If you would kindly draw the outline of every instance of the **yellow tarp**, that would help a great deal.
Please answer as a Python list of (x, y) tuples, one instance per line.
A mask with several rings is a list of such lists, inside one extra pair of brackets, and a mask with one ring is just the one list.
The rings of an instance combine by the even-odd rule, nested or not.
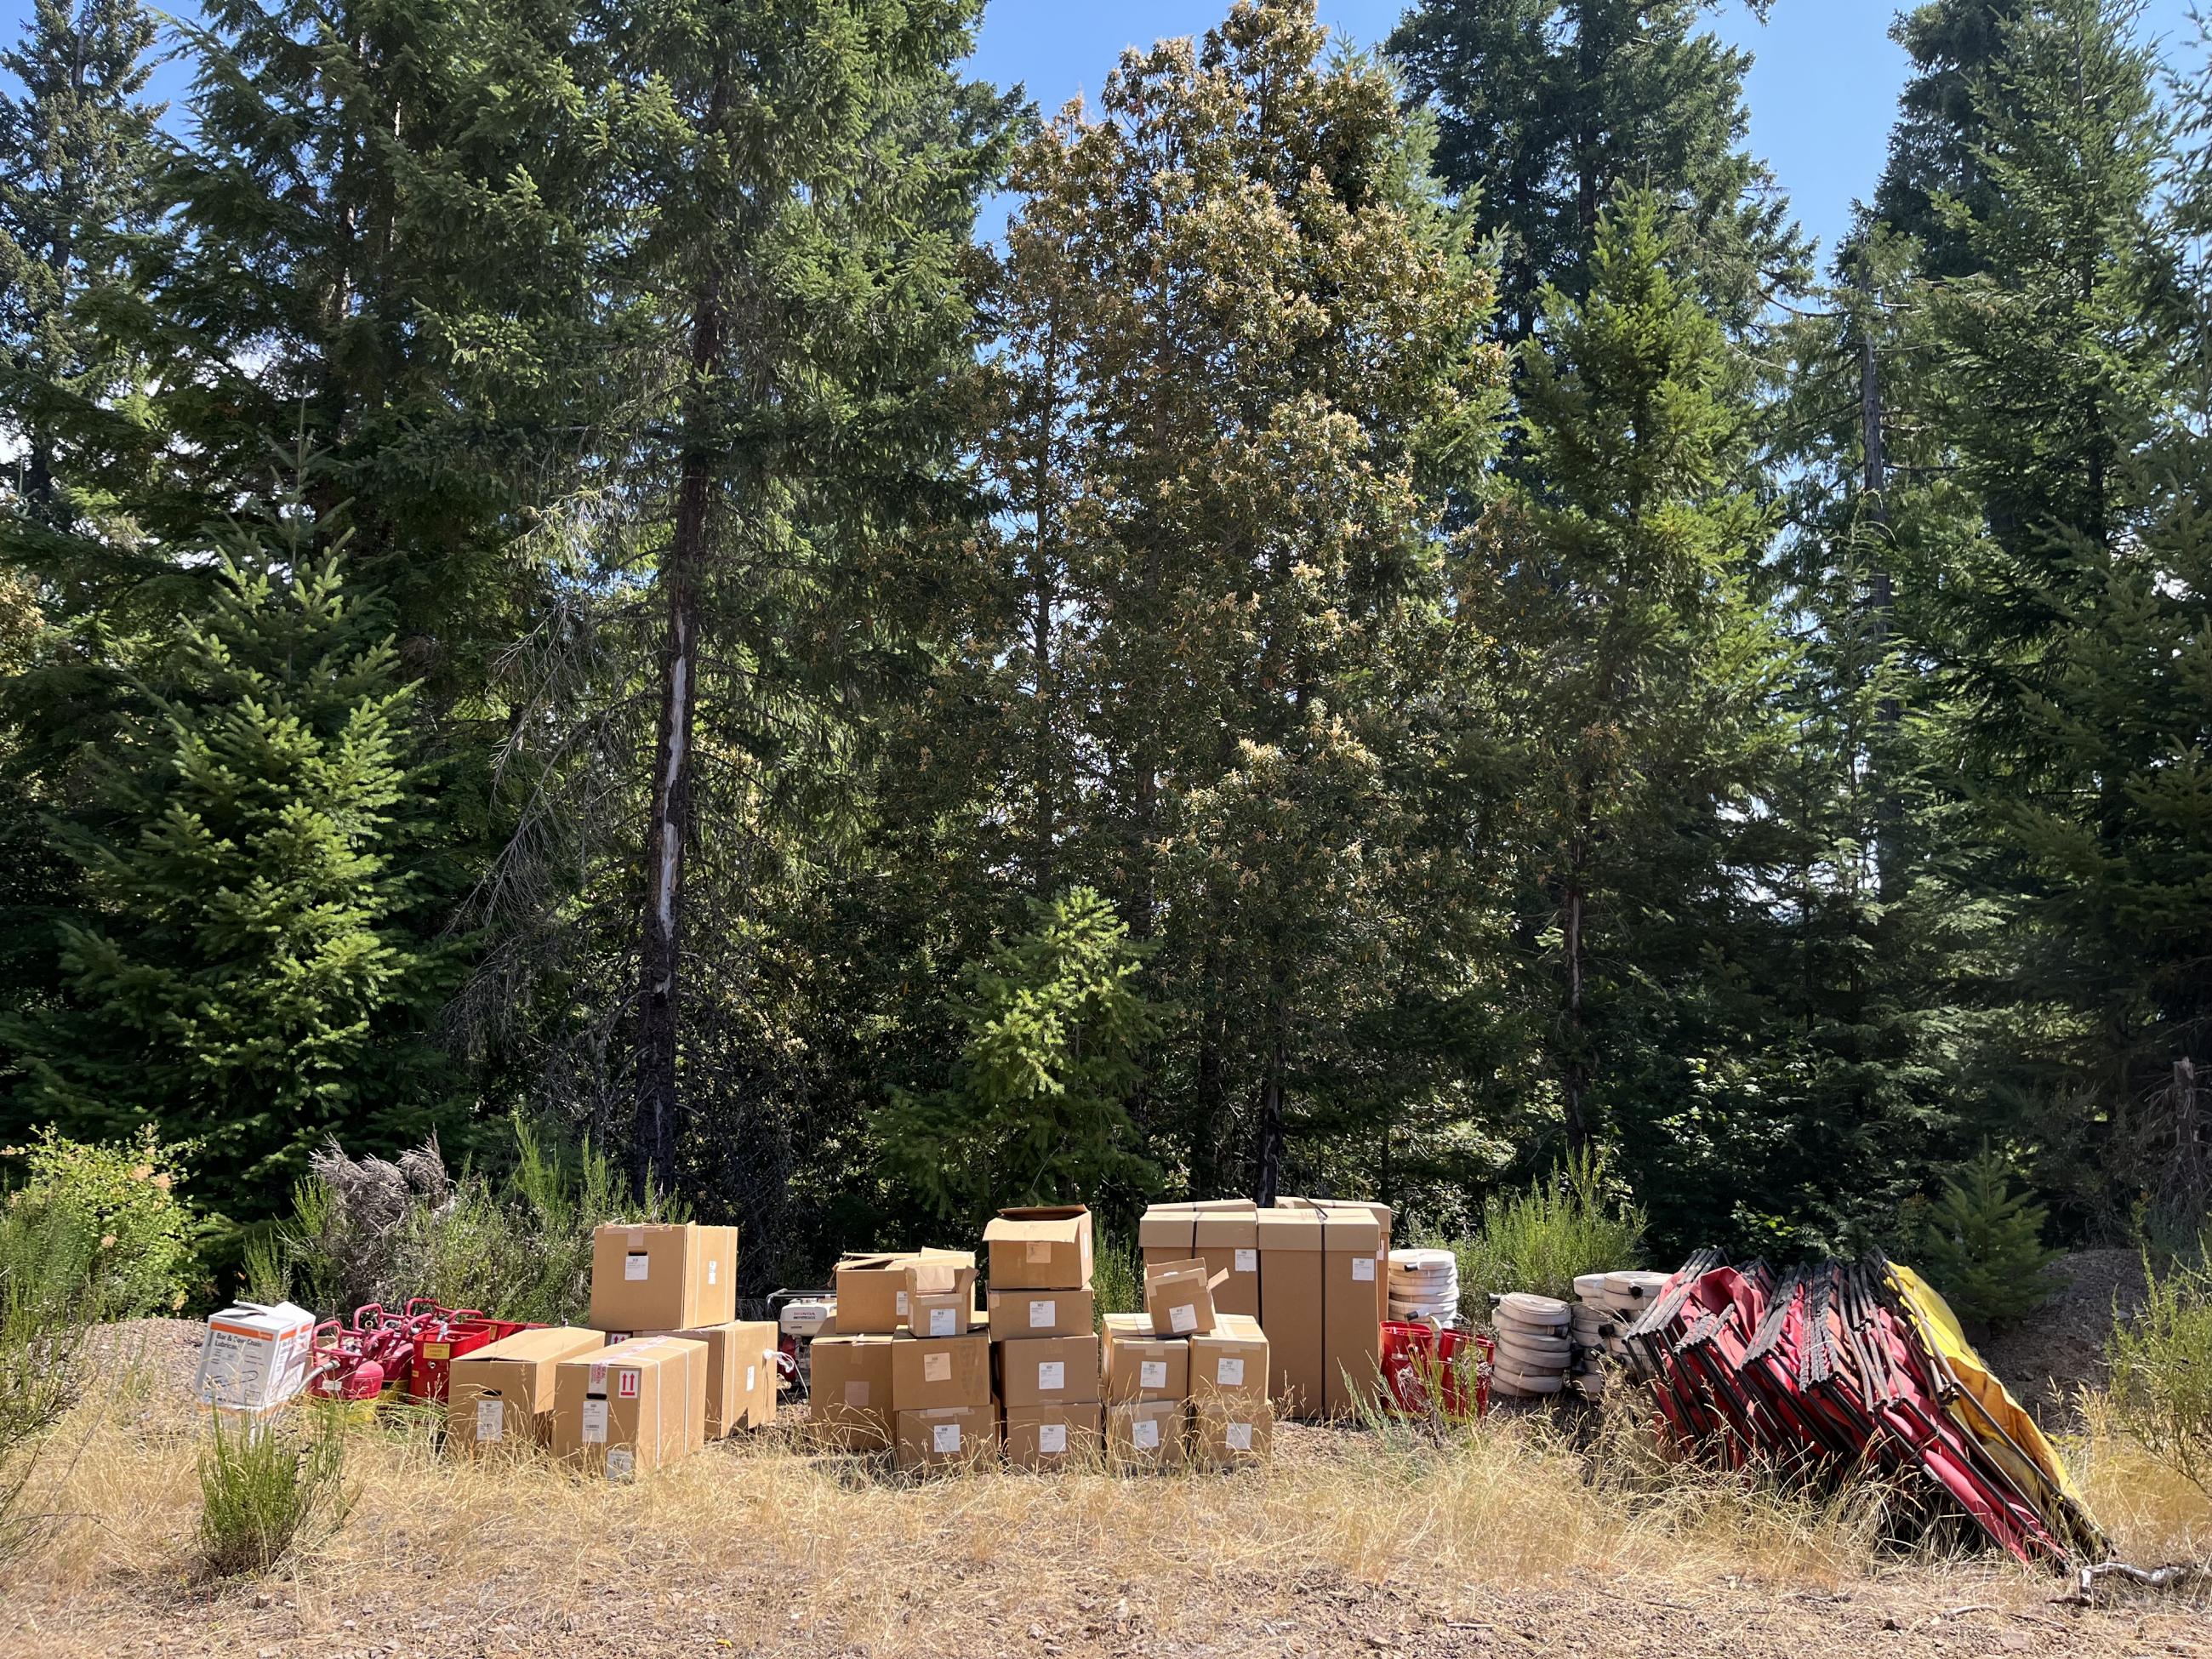
[(2033, 1420), (1980, 1358), (1944, 1297), (1911, 1269), (1892, 1263), (1889, 1268), (1892, 1286), (1921, 1328), (1923, 1340), (1948, 1365), (1965, 1398), (1943, 1401), (1950, 1416), (1981, 1445), (2045, 1516), (2055, 1532), (2087, 1551), (2101, 1552), (2105, 1541), (2064, 1464)]

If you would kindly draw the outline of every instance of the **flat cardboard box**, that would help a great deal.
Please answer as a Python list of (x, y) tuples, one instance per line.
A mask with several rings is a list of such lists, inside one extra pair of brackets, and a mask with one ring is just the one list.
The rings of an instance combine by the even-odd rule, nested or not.
[(943, 1337), (963, 1334), (985, 1324), (985, 1314), (974, 1305), (973, 1270), (963, 1270), (963, 1280), (954, 1290), (939, 1292), (908, 1291), (906, 1328), (919, 1337)]
[(1206, 1264), (1200, 1259), (1146, 1267), (1144, 1286), (1146, 1308), (1155, 1334), (1164, 1336), (1189, 1337), (1212, 1330), (1215, 1317)]
[[(717, 1326), (686, 1329), (635, 1333), (639, 1335), (665, 1335), (701, 1342), (708, 1349), (706, 1435), (708, 1439), (720, 1439), (746, 1425), (759, 1397), (763, 1369), (773, 1374), (773, 1360), (763, 1356), (776, 1346), (776, 1328), (770, 1322), (732, 1321)], [(769, 1416), (773, 1417), (773, 1388), (771, 1382)]]
[(998, 1361), (1000, 1398), (1007, 1408), (1097, 1402), (1100, 1399), (1099, 1346), (1096, 1336), (1013, 1340), (994, 1346)]
[(908, 1472), (974, 1465), (994, 1458), (999, 1449), (997, 1413), (988, 1403), (981, 1407), (957, 1407), (899, 1411), (896, 1415), (896, 1467)]
[(1269, 1340), (1273, 1372), (1269, 1393), (1280, 1414), (1294, 1418), (1319, 1417), (1325, 1411), (1328, 1392), (1323, 1356), (1323, 1218), (1319, 1209), (1301, 1200), (1283, 1200), (1274, 1208), (1258, 1212), (1255, 1223), (1261, 1267), (1262, 1322)]
[(835, 1270), (836, 1317), (840, 1331), (847, 1334), (890, 1334), (907, 1328), (910, 1298), (916, 1288), (927, 1294), (956, 1290), (963, 1267), (971, 1285), (975, 1263), (974, 1252), (928, 1249), (916, 1251), (847, 1255)]
[(817, 1336), (811, 1343), (810, 1419), (827, 1443), (851, 1451), (882, 1451), (893, 1446), (895, 1436), (892, 1364), (893, 1337), (878, 1333), (846, 1334), (841, 1331)]
[(736, 1228), (686, 1224), (604, 1224), (595, 1230), (588, 1324), (606, 1332), (701, 1328), (726, 1323), (736, 1318)]
[(707, 1364), (705, 1344), (672, 1337), (640, 1337), (556, 1363), (552, 1447), (556, 1457), (611, 1479), (624, 1479), (663, 1467), (700, 1448), (704, 1440)]
[(1012, 1467), (1039, 1470), (1092, 1466), (1102, 1457), (1103, 1407), (1096, 1401), (1073, 1404), (1007, 1407), (1002, 1416), (1002, 1437), (1006, 1460)]
[(1187, 1401), (1127, 1401), (1105, 1407), (1107, 1461), (1116, 1469), (1170, 1469), (1182, 1467), (1188, 1459)]
[(1000, 1341), (1014, 1339), (1086, 1334), (1095, 1331), (1095, 1296), (1091, 1291), (1004, 1291), (992, 1290), (988, 1296), (988, 1320), (992, 1340)]
[(897, 1413), (958, 1407), (988, 1407), (991, 1405), (989, 1343), (983, 1332), (948, 1338), (922, 1338), (903, 1332), (891, 1338), (891, 1401)]
[(1138, 1401), (1182, 1401), (1188, 1396), (1190, 1346), (1186, 1340), (1161, 1338), (1153, 1334), (1148, 1316), (1141, 1315), (1108, 1315), (1104, 1318), (1102, 1353), (1102, 1391), (1108, 1403)]
[(1269, 1342), (1258, 1320), (1226, 1313), (1217, 1319), (1213, 1331), (1190, 1340), (1191, 1395), (1197, 1401), (1220, 1401), (1267, 1404), (1271, 1374)]
[(451, 1361), (448, 1378), (447, 1444), (460, 1455), (475, 1456), (495, 1446), (526, 1449), (550, 1447), (556, 1369), (560, 1362), (606, 1346), (604, 1333), (582, 1328), (552, 1328), (522, 1331)]
[(1272, 1455), (1273, 1408), (1264, 1398), (1238, 1401), (1214, 1399), (1194, 1406), (1191, 1435), (1191, 1456), (1202, 1469), (1220, 1470), (1268, 1461)]
[(1029, 1289), (1086, 1290), (1091, 1288), (1093, 1264), (1092, 1220), (1087, 1208), (1080, 1206), (1024, 1206), (1003, 1210), (984, 1229), (991, 1287), (1000, 1291)]

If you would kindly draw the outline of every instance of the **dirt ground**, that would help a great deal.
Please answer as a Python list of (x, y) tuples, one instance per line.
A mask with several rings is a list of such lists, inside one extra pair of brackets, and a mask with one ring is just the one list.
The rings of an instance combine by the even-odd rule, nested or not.
[[(915, 1484), (809, 1448), (798, 1422), (717, 1447), (653, 1480), (615, 1489), (537, 1466), (454, 1467), (421, 1425), (366, 1431), (349, 1456), (354, 1505), (340, 1529), (262, 1581), (208, 1583), (194, 1569), (198, 1417), (185, 1396), (198, 1328), (151, 1321), (102, 1334), (109, 1383), (43, 1479), (57, 1523), (0, 1586), (0, 1657), (65, 1659), (133, 1654), (173, 1659), (387, 1659), (387, 1656), (639, 1659), (721, 1654), (997, 1659), (997, 1656), (1613, 1656), (1802, 1659), (1812, 1654), (2212, 1656), (2212, 1592), (2101, 1594), (2094, 1609), (2067, 1604), (2066, 1584), (1982, 1557), (1930, 1560), (1885, 1549), (1850, 1509), (1759, 1508), (1729, 1492), (1687, 1491), (1632, 1503), (1593, 1487), (1585, 1468), (1539, 1421), (1501, 1419), (1466, 1443), (1437, 1448), (1364, 1431), (1284, 1427), (1273, 1468), (1232, 1476), (1042, 1478), (1000, 1471)], [(2114, 1448), (2082, 1446), (2094, 1503), (2136, 1559), (2204, 1559), (2212, 1551), (2212, 1509)], [(2074, 1359), (2073, 1336), (2053, 1326), (2051, 1370)], [(2086, 1273), (2076, 1302), (2111, 1296)]]

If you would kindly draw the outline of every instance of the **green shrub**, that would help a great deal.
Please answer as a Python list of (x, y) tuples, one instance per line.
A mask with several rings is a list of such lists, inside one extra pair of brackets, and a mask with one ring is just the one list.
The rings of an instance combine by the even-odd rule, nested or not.
[(1480, 1231), (1452, 1244), (1459, 1265), (1462, 1314), (1478, 1322), (1488, 1322), (1491, 1297), (1516, 1291), (1571, 1299), (1575, 1277), (1590, 1272), (1621, 1270), (1643, 1265), (1646, 1216), (1629, 1198), (1615, 1191), (1605, 1158), (1593, 1152), (1572, 1158), (1524, 1193), (1493, 1194), (1487, 1201)]
[(609, 1158), (586, 1142), (572, 1160), (557, 1156), (527, 1125), (516, 1121), (514, 1166), (499, 1181), (470, 1170), (451, 1176), (434, 1142), (392, 1163), (374, 1158), (354, 1160), (331, 1146), (313, 1159), (314, 1175), (295, 1188), (294, 1214), (248, 1248), (247, 1293), (256, 1300), (292, 1299), (325, 1314), (343, 1315), (368, 1302), (393, 1305), (426, 1295), (449, 1307), (471, 1307), (517, 1319), (574, 1323), (587, 1309), (592, 1231), (604, 1221), (682, 1219), (683, 1206), (649, 1193), (642, 1204), (631, 1202), (627, 1183)]
[(2057, 1291), (2046, 1270), (2058, 1255), (2040, 1243), (2047, 1212), (2013, 1189), (2011, 1168), (2002, 1155), (1986, 1146), (1924, 1211), (1917, 1227), (1918, 1267), (1965, 1321), (1988, 1327), (2014, 1323), (2048, 1303)]
[(1102, 1235), (1097, 1241), (1094, 1254), (1093, 1290), (1095, 1321), (1110, 1313), (1135, 1313), (1143, 1310), (1143, 1276), (1139, 1255), (1134, 1245)]
[(212, 1435), (198, 1462), (203, 1506), (198, 1538), (202, 1565), (209, 1576), (219, 1577), (266, 1572), (295, 1547), (319, 1541), (341, 1525), (350, 1500), (344, 1485), (344, 1443), (341, 1422), (336, 1413), (310, 1409), (304, 1418), (283, 1417), (254, 1426), (227, 1425), (219, 1415), (214, 1420)]
[(87, 1376), (83, 1345), (97, 1305), (98, 1224), (65, 1196), (55, 1195), (38, 1203), (0, 1206), (0, 1562), (8, 1559), (37, 1532), (37, 1521), (22, 1514), (21, 1498), (52, 1431), (79, 1399)]
[(89, 1293), (88, 1317), (116, 1320), (182, 1308), (198, 1272), (194, 1247), (196, 1222), (179, 1195), (188, 1146), (161, 1145), (150, 1127), (132, 1139), (97, 1145), (70, 1141), (46, 1129), (27, 1147), (8, 1149), (6, 1156), (22, 1160), (27, 1176), (6, 1200), (10, 1212), (50, 1208), (86, 1230), (90, 1243), (83, 1269)]
[(2204, 1253), (2212, 1252), (2212, 1237), (2201, 1243), (2197, 1263), (2179, 1265), (2163, 1279), (2154, 1273), (2147, 1255), (2148, 1299), (2134, 1319), (2117, 1316), (2108, 1350), (2111, 1374), (2110, 1404), (2116, 1424), (2159, 1460), (2212, 1497), (2212, 1268), (2207, 1267)]

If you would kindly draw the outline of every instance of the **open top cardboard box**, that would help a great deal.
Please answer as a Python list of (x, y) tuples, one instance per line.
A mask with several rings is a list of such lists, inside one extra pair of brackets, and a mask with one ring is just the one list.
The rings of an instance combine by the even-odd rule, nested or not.
[(1091, 1289), (1093, 1262), (1092, 1220), (1086, 1207), (1080, 1206), (1017, 1207), (1005, 1210), (986, 1225), (984, 1239), (988, 1249), (990, 1285), (995, 1291), (1033, 1289), (1081, 1291)]
[(1212, 1331), (1216, 1320), (1206, 1265), (1201, 1259), (1146, 1265), (1144, 1284), (1146, 1309), (1156, 1335), (1188, 1337)]
[(964, 1289), (971, 1297), (976, 1261), (974, 1252), (930, 1248), (917, 1251), (859, 1253), (845, 1256), (835, 1268), (836, 1316), (840, 1332), (846, 1334), (891, 1334), (908, 1328), (913, 1295), (952, 1293)]

